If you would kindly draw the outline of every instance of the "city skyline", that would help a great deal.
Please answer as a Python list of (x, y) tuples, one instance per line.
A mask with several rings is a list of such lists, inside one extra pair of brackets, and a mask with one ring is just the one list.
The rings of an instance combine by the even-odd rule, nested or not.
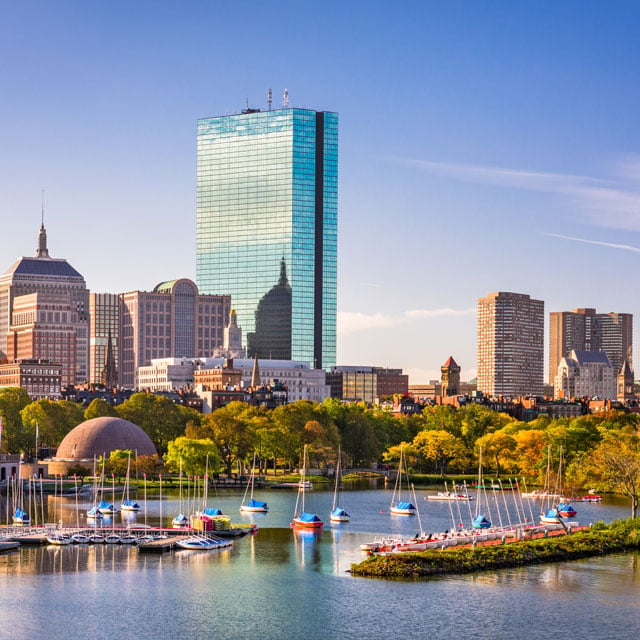
[[(0, 45), (5, 64), (0, 72), (3, 188), (0, 211), (5, 230), (0, 241), (5, 270), (19, 257), (34, 255), (33, 231), (40, 223), (42, 189), (51, 256), (66, 259), (83, 274), (92, 293), (150, 290), (156, 282), (172, 278), (195, 278), (195, 134), (197, 120), (211, 113), (236, 113), (246, 105), (265, 109), (270, 86), (278, 108), (288, 87), (291, 105), (338, 112), (341, 121), (338, 274), (338, 363), (402, 367), (416, 383), (439, 377), (439, 367), (453, 354), (464, 381), (476, 376), (476, 299), (490, 291), (516, 291), (544, 301), (546, 312), (588, 307), (640, 316), (640, 306), (621, 281), (635, 270), (640, 245), (638, 133), (635, 126), (640, 55), (630, 25), (638, 22), (640, 8), (628, 1), (606, 8), (594, 2), (529, 7), (422, 4), (391, 14), (386, 3), (358, 3), (319, 15), (310, 7), (254, 7), (239, 18), (241, 9), (195, 2), (179, 7), (116, 3), (104, 7), (38, 2), (7, 8)], [(212, 39), (208, 27), (213, 21), (226, 27)]]

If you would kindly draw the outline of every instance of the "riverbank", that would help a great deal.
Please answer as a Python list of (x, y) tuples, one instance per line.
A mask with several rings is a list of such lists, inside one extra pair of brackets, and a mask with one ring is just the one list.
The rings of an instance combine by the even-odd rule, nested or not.
[(589, 529), (567, 535), (554, 536), (547, 538), (514, 542), (506, 545), (451, 547), (444, 550), (435, 550), (370, 557), (362, 562), (351, 566), (351, 574), (359, 577), (414, 578), (461, 574), (569, 560), (640, 549), (640, 521), (628, 519), (615, 521), (609, 525), (597, 523)]

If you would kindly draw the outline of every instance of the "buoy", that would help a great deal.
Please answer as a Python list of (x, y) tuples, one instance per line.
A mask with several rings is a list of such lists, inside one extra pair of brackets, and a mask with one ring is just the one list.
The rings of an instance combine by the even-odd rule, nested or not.
[(381, 510), (378, 512), (383, 513), (384, 513), (384, 510)]

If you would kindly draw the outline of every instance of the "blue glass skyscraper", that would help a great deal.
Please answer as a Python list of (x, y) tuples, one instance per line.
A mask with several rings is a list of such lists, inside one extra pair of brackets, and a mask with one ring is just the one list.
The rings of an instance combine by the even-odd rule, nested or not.
[(201, 293), (228, 293), (247, 339), (248, 355), (264, 358), (301, 360), (319, 368), (332, 367), (336, 360), (338, 117), (336, 113), (293, 108), (264, 111), (248, 109), (240, 114), (198, 120), (197, 174), (197, 248), (196, 279)]

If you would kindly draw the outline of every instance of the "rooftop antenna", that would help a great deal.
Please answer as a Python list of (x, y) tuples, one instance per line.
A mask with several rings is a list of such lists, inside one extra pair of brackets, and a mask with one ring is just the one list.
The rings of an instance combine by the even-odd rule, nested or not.
[(270, 87), (267, 92), (267, 94), (268, 110), (271, 111), (272, 109), (272, 90)]
[(284, 102), (284, 108), (288, 108), (289, 106), (289, 99), (288, 88), (287, 90), (285, 87), (283, 96)]
[(245, 103), (245, 108), (248, 112), (249, 108), (249, 103), (248, 98), (247, 96)]
[(44, 228), (44, 188), (42, 189), (41, 198), (41, 224)]

